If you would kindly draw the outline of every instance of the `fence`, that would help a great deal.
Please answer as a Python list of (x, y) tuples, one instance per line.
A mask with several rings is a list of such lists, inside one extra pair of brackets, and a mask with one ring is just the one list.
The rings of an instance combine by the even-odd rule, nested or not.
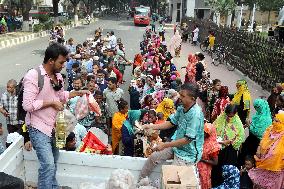
[(216, 39), (215, 42), (216, 46), (222, 45), (223, 46), (230, 51), (231, 57), (234, 57), (234, 61), (231, 62), (231, 64), (244, 74), (260, 85), (265, 89), (269, 91), (274, 87), (276, 83), (280, 83), (284, 82), (284, 45), (274, 41), (270, 41), (263, 37), (257, 34), (243, 31), (239, 31), (229, 28), (223, 27), (219, 27), (214, 23), (208, 20), (199, 20), (189, 19), (184, 21), (188, 23), (191, 32), (193, 29), (194, 25), (198, 25), (200, 32), (200, 40), (202, 41), (209, 35), (209, 31), (214, 31)]

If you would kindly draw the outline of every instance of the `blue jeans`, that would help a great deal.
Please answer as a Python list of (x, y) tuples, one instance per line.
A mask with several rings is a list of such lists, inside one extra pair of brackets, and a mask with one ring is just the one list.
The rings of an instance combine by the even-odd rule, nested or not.
[(30, 126), (28, 127), (29, 133), (29, 134), (32, 145), (36, 152), (39, 162), (40, 166), (38, 170), (38, 189), (58, 189), (59, 187), (56, 178), (56, 173), (57, 167), (56, 163), (58, 159), (59, 155), (59, 151), (56, 147), (55, 138), (55, 136), (53, 132), (52, 137), (50, 137), (38, 130)]

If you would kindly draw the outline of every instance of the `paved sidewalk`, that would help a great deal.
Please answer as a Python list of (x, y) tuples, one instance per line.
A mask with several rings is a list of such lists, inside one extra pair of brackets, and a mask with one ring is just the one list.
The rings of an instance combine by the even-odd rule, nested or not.
[[(49, 30), (45, 30), (37, 33), (27, 32), (14, 32), (3, 34), (0, 35), (0, 50), (6, 48), (10, 47), (27, 42), (41, 37), (45, 37), (49, 35), (50, 31)], [(76, 26), (73, 22), (71, 25), (63, 26), (63, 29), (66, 30), (83, 25), (83, 21), (81, 19)], [(95, 17), (91, 23), (93, 23), (97, 21), (97, 17), (96, 19)]]

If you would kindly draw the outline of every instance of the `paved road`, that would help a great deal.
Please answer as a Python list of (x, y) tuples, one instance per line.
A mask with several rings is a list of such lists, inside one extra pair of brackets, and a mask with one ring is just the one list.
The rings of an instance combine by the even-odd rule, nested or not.
[[(0, 50), (1, 63), (0, 76), (0, 95), (5, 91), (7, 81), (10, 79), (15, 79), (18, 81), (22, 78), (28, 69), (33, 68), (42, 63), (45, 49), (48, 45), (48, 37), (44, 37), (20, 45), (5, 49)], [(77, 27), (66, 31), (66, 39), (73, 37), (76, 41), (76, 43), (81, 43), (88, 38), (93, 37), (95, 29), (99, 27), (103, 28), (104, 33), (112, 30), (118, 38), (122, 38), (122, 42), (123, 42), (126, 48), (127, 52), (126, 57), (132, 60), (134, 56), (139, 50), (139, 42), (142, 37), (145, 27), (134, 27), (132, 22), (124, 20), (123, 21), (101, 20), (93, 24)], [(128, 66), (125, 75), (125, 80), (129, 82), (131, 78), (131, 70)], [(126, 94), (124, 99), (129, 99), (127, 88), (128, 84), (126, 83), (122, 87)], [(5, 123), (5, 120), (1, 113), (0, 118), (0, 122)]]
[[(28, 69), (35, 67), (42, 62), (44, 52), (48, 44), (48, 37), (44, 37), (20, 45), (5, 49), (0, 50), (1, 63), (0, 76), (0, 94), (5, 90), (6, 82), (10, 79), (20, 80)], [(78, 27), (71, 29), (66, 32), (66, 39), (73, 37), (76, 41), (76, 43), (82, 43), (87, 38), (92, 37), (96, 28), (100, 27), (104, 29), (104, 32), (113, 30), (116, 36), (123, 39), (122, 40), (125, 45), (127, 52), (126, 56), (132, 60), (134, 56), (139, 50), (139, 43), (142, 37), (145, 27), (134, 27), (132, 21), (121, 20), (123, 21), (101, 20), (91, 25)], [(216, 67), (209, 63), (212, 61), (207, 56), (206, 60), (208, 63), (208, 69), (211, 73), (212, 78), (218, 78), (222, 80), (223, 84), (229, 86), (230, 92), (234, 93), (236, 80), (243, 78), (242, 74), (235, 72), (230, 72), (223, 66)], [(187, 55), (191, 52), (196, 52), (201, 50), (197, 47), (194, 47), (189, 44), (183, 44), (182, 50), (180, 58), (175, 58), (175, 62), (177, 66), (178, 70), (187, 64)], [(249, 80), (249, 86), (253, 98), (256, 98), (260, 96), (267, 96), (267, 92), (263, 91), (260, 87), (253, 82)], [(127, 91), (127, 87), (131, 77), (130, 67), (128, 67), (125, 73), (125, 80), (128, 82), (121, 87), (126, 91), (125, 99), (130, 99)], [(166, 33), (167, 40), (172, 36), (173, 32), (170, 28)], [(0, 115), (0, 121), (5, 124), (5, 121), (2, 115)], [(184, 71), (181, 72), (184, 79)]]

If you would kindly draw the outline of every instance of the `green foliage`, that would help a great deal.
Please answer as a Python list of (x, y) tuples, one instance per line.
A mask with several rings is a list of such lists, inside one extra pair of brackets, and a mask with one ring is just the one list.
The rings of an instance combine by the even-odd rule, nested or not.
[(51, 30), (53, 27), (53, 22), (47, 22), (45, 23), (44, 24), (44, 28), (43, 26), (44, 30)]
[(38, 15), (37, 18), (38, 18), (40, 23), (44, 23), (49, 21), (50, 20), (50, 16), (46, 14), (40, 14), (42, 15)]
[(234, 0), (206, 0), (205, 3), (211, 6), (215, 11), (221, 13), (219, 14), (227, 16), (229, 12), (234, 10), (236, 6), (236, 4)]
[(69, 20), (65, 20), (61, 22), (64, 26), (69, 25), (72, 23), (72, 20), (68, 19)]
[(37, 33), (38, 32), (42, 31), (43, 30), (45, 25), (41, 23), (39, 24), (35, 24), (33, 27), (33, 32)]
[(244, 0), (243, 3), (243, 4), (248, 6), (250, 10), (252, 10), (254, 6), (254, 5), (256, 2), (256, 0)]
[(279, 11), (279, 10), (283, 5), (284, 7), (284, 3), (283, 0), (257, 0), (257, 4), (259, 7), (261, 11)]

